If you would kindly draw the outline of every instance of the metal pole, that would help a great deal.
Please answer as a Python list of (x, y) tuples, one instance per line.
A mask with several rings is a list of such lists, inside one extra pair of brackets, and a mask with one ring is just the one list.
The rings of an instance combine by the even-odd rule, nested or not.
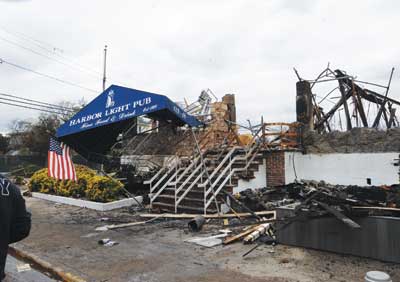
[(106, 78), (106, 66), (107, 50), (107, 45), (105, 45), (104, 50), (104, 57), (103, 72), (103, 91), (105, 90)]

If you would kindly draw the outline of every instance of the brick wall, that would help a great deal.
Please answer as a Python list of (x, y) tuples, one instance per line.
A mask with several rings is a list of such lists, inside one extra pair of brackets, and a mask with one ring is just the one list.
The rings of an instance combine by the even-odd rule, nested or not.
[[(158, 132), (154, 133), (150, 133), (150, 136), (142, 135), (137, 136), (133, 141), (127, 140), (125, 146), (125, 156), (133, 153), (136, 155), (173, 155), (188, 156), (192, 155), (195, 149), (195, 142), (191, 130), (184, 130), (160, 121), (160, 128)], [(200, 146), (203, 151), (207, 149), (215, 148), (223, 144), (225, 138), (228, 134), (229, 130), (228, 126), (225, 120), (236, 120), (236, 115), (234, 105), (234, 95), (227, 95), (223, 97), (223, 101), (211, 104), (211, 110), (212, 120), (205, 128), (195, 129), (195, 134)]]
[(267, 186), (271, 186), (271, 187), (275, 186), (284, 185), (285, 183), (285, 162), (284, 151), (278, 151), (276, 152), (268, 152), (266, 156), (266, 168), (267, 182)]

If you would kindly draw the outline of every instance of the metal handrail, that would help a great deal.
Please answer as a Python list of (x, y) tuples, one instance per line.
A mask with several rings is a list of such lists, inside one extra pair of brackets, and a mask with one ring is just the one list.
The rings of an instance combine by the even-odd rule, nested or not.
[[(207, 202), (207, 197), (205, 193), (205, 202), (204, 211), (206, 212), (207, 209), (211, 203), (218, 194), (222, 189), (225, 185), (228, 180), (237, 172), (247, 170), (252, 161), (254, 161), (254, 160), (257, 155), (259, 150), (259, 146), (256, 146), (256, 150), (244, 168), (236, 168), (232, 169), (228, 175), (218, 187), (208, 201)], [(206, 192), (208, 192), (207, 195), (208, 195), (211, 188)], [(216, 183), (218, 182), (213, 182)]]
[(153, 187), (151, 187), (150, 192), (151, 194), (162, 182), (172, 171), (173, 170), (176, 168), (177, 164), (174, 165), (168, 169), (168, 171), (160, 178), (159, 179)]
[(200, 159), (200, 157), (196, 157), (191, 163), (190, 165), (186, 167), (182, 174), (176, 179), (176, 181), (171, 183), (172, 185), (176, 184), (190, 171), (193, 167), (194, 166), (197, 164)]
[[(177, 169), (179, 162), (177, 162), (172, 166), (168, 169), (168, 170), (158, 181), (154, 186), (155, 187), (150, 186), (150, 193), (153, 193), (163, 181), (174, 169), (176, 170), (165, 182), (163, 186), (159, 189), (158, 190), (156, 194), (151, 196), (150, 201), (151, 205), (159, 195), (164, 191), (167, 186), (172, 185), (176, 185), (187, 173), (189, 171), (196, 165), (199, 160), (199, 156), (191, 162), (191, 164), (184, 169), (183, 168)], [(179, 176), (177, 179), (178, 174)], [(176, 191), (176, 186), (175, 189)]]
[[(157, 193), (150, 198), (150, 203), (152, 204), (157, 197), (161, 194), (168, 185), (170, 185), (170, 181), (174, 178), (176, 177), (176, 176), (182, 168), (179, 169), (174, 172), (174, 173), (164, 184), (157, 192)], [(166, 174), (162, 177), (164, 178), (170, 174)]]
[(175, 205), (175, 209), (176, 211), (179, 204), (186, 196), (197, 183), (202, 177), (205, 172), (204, 169), (196, 178), (191, 184), (179, 198), (176, 202)]
[(212, 179), (216, 174), (230, 158), (234, 152), (236, 152), (237, 149), (242, 149), (242, 147), (238, 146), (234, 146), (224, 158), (220, 163), (213, 171), (210, 175), (210, 177), (204, 182), (200, 184), (199, 183), (199, 187), (203, 187), (207, 185), (209, 183), (210, 179)]
[[(259, 133), (262, 129), (262, 126), (256, 133), (253, 137), (251, 141), (247, 147), (246, 145), (245, 152), (246, 152), (245, 156), (237, 156), (232, 159), (231, 156), (234, 151), (236, 151), (237, 147), (232, 149), (226, 157), (225, 157), (223, 163), (229, 155), (230, 162), (229, 163), (220, 174), (216, 180), (211, 184), (208, 190), (205, 189), (205, 193), (204, 198), (205, 199), (204, 206), (205, 204), (204, 210), (205, 214), (210, 202), (206, 200), (211, 191), (215, 191), (214, 192), (211, 198), (212, 201), (216, 197), (223, 186), (218, 187), (217, 191), (214, 190), (214, 188), (225, 174), (226, 174), (228, 170), (230, 171), (229, 176), (225, 177), (224, 184), (230, 179), (233, 174), (239, 171), (247, 170), (248, 167), (257, 154), (259, 146), (256, 142), (254, 142)], [(236, 161), (241, 159), (246, 160), (245, 168), (239, 169), (232, 169), (232, 164), (236, 162)], [(252, 155), (250, 162), (248, 160), (249, 156), (253, 153), (255, 147), (257, 153)], [(217, 169), (213, 172), (213, 176), (220, 168)]]
[(202, 166), (197, 166), (192, 172), (184, 181), (176, 190), (176, 194), (180, 192), (183, 188), (189, 181), (199, 170), (201, 167)]
[[(249, 163), (247, 161), (248, 158), (252, 153), (254, 149), (254, 148), (258, 148), (258, 146), (253, 146), (246, 152), (245, 156), (235, 156), (232, 160), (231, 158), (230, 162), (224, 169), (217, 178), (211, 185), (210, 187), (206, 192), (206, 196), (208, 196), (208, 195), (211, 191), (217, 184), (225, 174), (228, 170), (231, 170), (231, 166), (238, 160), (246, 160), (246, 165), (245, 167), (247, 168)], [(234, 170), (233, 168), (232, 172)]]
[[(166, 166), (163, 166), (152, 178), (143, 182), (143, 184), (148, 185), (148, 184), (152, 185), (152, 181), (153, 183), (160, 175), (160, 174), (168, 168), (170, 167)], [(175, 164), (180, 162), (179, 161), (177, 162), (173, 161), (179, 159), (179, 157), (175, 156), (172, 158), (172, 162)]]
[[(219, 165), (215, 168), (213, 172), (211, 173), (210, 178), (211, 179), (214, 177), (227, 161), (229, 158), (230, 160), (230, 161), (227, 167), (230, 167), (233, 163), (233, 159), (230, 158), (234, 152), (236, 152), (237, 149), (243, 149), (243, 147), (238, 146), (234, 146), (224, 158)], [(248, 148), (245, 148), (246, 154), (250, 151), (253, 146), (254, 142), (253, 141), (256, 136), (257, 135), (253, 136), (252, 141), (248, 147), (250, 148), (246, 149)], [(209, 179), (208, 179), (203, 183), (198, 185), (201, 187), (205, 186), (209, 183)], [(236, 158), (235, 162), (237, 160)], [(258, 133), (260, 130), (257, 132)]]
[(148, 184), (152, 185), (152, 181), (153, 182), (158, 178), (161, 173), (167, 169), (167, 167), (162, 167), (152, 178), (143, 182), (143, 184), (148, 185)]

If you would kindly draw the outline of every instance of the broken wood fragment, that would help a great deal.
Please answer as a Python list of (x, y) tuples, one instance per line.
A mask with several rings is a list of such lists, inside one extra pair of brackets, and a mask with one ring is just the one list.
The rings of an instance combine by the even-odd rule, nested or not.
[(257, 225), (250, 228), (245, 231), (234, 236), (228, 237), (225, 239), (223, 243), (224, 245), (229, 244), (242, 238), (250, 234), (256, 230), (260, 226), (258, 225)]
[[(147, 218), (152, 218), (156, 217), (161, 218), (184, 219), (191, 219), (201, 214), (186, 214), (188, 213), (176, 214), (167, 213), (163, 214), (149, 213), (147, 214), (139, 214), (140, 217)], [(238, 216), (243, 217), (247, 217), (254, 216), (250, 213), (239, 213), (235, 214), (223, 214), (219, 215), (217, 214), (213, 214), (201, 215), (208, 219), (215, 219), (230, 218), (234, 218)], [(274, 219), (275, 217), (275, 211), (262, 211), (260, 212), (255, 212), (256, 215), (260, 216), (269, 215), (273, 216)]]
[(340, 212), (336, 209), (324, 203), (314, 200), (312, 200), (324, 209), (333, 215), (338, 219), (351, 228), (361, 228), (361, 226), (357, 223), (351, 219)]
[(98, 231), (104, 231), (116, 229), (130, 227), (147, 223), (149, 223), (159, 218), (160, 217), (155, 217), (151, 219), (146, 221), (135, 222), (119, 224), (108, 225), (96, 228), (95, 230)]

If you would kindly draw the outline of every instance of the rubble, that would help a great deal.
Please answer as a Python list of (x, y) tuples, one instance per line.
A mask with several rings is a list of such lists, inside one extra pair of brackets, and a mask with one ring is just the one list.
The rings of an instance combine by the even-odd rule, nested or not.
[(299, 182), (271, 188), (265, 188), (253, 190), (249, 189), (243, 191), (236, 195), (236, 198), (255, 211), (264, 210), (273, 210), (277, 207), (283, 206), (297, 202), (310, 204), (308, 200), (313, 195), (312, 201), (319, 201), (330, 205), (334, 205), (352, 207), (400, 207), (400, 185), (396, 184), (389, 186), (377, 186), (335, 185), (328, 184), (323, 181), (320, 182), (303, 180)]
[(375, 152), (373, 153), (382, 152), (398, 152), (400, 149), (400, 128), (391, 128), (386, 130), (382, 130), (373, 128), (354, 128), (349, 131), (342, 132), (340, 131), (334, 131), (320, 135), (317, 131), (310, 130), (303, 133), (303, 145), (306, 153), (314, 153), (318, 154), (333, 153), (362, 153)]

